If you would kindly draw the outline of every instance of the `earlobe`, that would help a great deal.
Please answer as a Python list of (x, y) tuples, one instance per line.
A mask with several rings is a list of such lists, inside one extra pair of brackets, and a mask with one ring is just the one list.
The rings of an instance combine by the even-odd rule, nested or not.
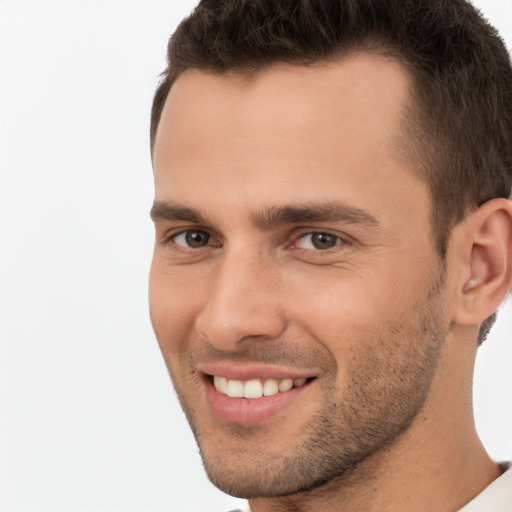
[(465, 258), (467, 268), (460, 290), (457, 310), (454, 319), (456, 323), (467, 325), (475, 325), (481, 323), (495, 311), (505, 298), (512, 285), (512, 203), (505, 199), (495, 199), (487, 202), (470, 215), (464, 225), (466, 231)]

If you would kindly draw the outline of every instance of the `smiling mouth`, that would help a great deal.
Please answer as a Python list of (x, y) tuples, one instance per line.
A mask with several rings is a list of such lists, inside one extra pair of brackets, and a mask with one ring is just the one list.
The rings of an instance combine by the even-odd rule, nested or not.
[(237, 398), (256, 399), (275, 395), (289, 391), (294, 388), (299, 388), (314, 380), (317, 377), (290, 379), (292, 378), (278, 379), (271, 378), (265, 379), (253, 379), (245, 381), (230, 379), (220, 376), (211, 375), (209, 376), (215, 388), (218, 392), (231, 398)]

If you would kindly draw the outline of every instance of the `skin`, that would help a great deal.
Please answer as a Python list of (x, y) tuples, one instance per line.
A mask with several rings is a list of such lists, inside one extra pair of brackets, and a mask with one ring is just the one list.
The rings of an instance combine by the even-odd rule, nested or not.
[[(475, 233), (482, 230), (484, 214), (480, 212), (454, 229), (445, 262), (437, 254), (430, 228), (431, 203), (428, 190), (401, 151), (401, 114), (409, 100), (409, 77), (398, 64), (377, 56), (362, 54), (306, 68), (278, 64), (249, 78), (230, 74), (219, 76), (195, 70), (185, 71), (171, 88), (157, 134), (154, 153), (156, 242), (150, 278), (150, 308), (153, 327), (182, 405), (195, 434), (211, 481), (227, 492), (249, 498), (252, 510), (448, 511), (459, 509), (500, 474), (480, 444), (473, 425), (471, 386), (478, 325), (500, 301), (498, 291), (492, 301), (471, 293), (476, 284), (497, 274), (496, 266), (488, 265), (491, 249), (475, 250)], [(316, 377), (293, 403), (265, 421), (248, 425), (220, 420), (211, 410), (204, 390), (202, 364), (257, 365)], [(486, 228), (507, 235), (511, 211), (500, 204), (492, 210), (493, 224)], [(324, 220), (308, 215), (328, 204), (344, 214)], [(333, 247), (315, 248), (311, 233), (332, 234)], [(190, 247), (183, 232), (200, 231), (204, 245)], [(294, 215), (269, 215), (286, 206)]]

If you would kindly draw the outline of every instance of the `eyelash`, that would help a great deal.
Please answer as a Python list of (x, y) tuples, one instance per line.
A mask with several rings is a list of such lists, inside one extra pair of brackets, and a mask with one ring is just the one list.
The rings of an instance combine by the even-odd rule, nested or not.
[[(205, 247), (213, 245), (220, 246), (220, 244), (214, 244), (208, 243), (213, 239), (212, 235), (205, 230), (201, 229), (184, 229), (178, 232), (167, 235), (163, 241), (163, 244), (166, 245), (172, 244), (181, 251), (193, 251), (195, 252)], [(208, 236), (208, 241), (205, 245), (196, 248), (188, 246), (177, 244), (176, 239), (180, 236), (189, 234), (193, 233), (202, 234)]]
[[(319, 253), (326, 254), (334, 250), (340, 250), (335, 248), (347, 242), (339, 236), (329, 232), (325, 231), (317, 230), (319, 231), (311, 231), (303, 233), (295, 238), (293, 245), (298, 250), (310, 251), (314, 253)], [(325, 237), (330, 238), (334, 243), (334, 245), (322, 249), (318, 247), (308, 248), (297, 246), (297, 242), (304, 241), (309, 237), (310, 237), (309, 245), (315, 246), (313, 239), (313, 237), (322, 235)]]
[[(348, 239), (324, 230), (307, 230), (293, 237), (291, 242), (285, 247), (298, 251), (317, 256), (327, 255), (340, 250), (341, 248), (351, 244)], [(195, 253), (209, 246), (218, 247), (222, 246), (220, 242), (214, 243), (210, 243), (214, 238), (207, 230), (201, 229), (183, 229), (178, 232), (170, 234), (162, 240), (163, 245), (173, 244), (175, 250), (188, 253)], [(298, 242), (314, 235), (324, 235), (335, 238), (335, 244), (331, 247), (323, 249), (316, 248), (306, 248), (298, 246)], [(206, 244), (198, 247), (185, 246), (177, 243), (176, 239), (183, 235), (191, 234), (196, 233), (205, 235), (209, 238)]]

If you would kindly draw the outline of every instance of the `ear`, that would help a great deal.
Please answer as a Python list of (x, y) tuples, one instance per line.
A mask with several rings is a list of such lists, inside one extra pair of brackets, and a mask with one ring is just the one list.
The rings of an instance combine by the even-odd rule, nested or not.
[(459, 259), (457, 264), (462, 265), (459, 284), (457, 304), (453, 320), (458, 324), (469, 325), (479, 324), (497, 310), (512, 286), (512, 203), (505, 199), (495, 199), (487, 202), (468, 216), (462, 227), (465, 235), (456, 239), (460, 246), (456, 252)]

